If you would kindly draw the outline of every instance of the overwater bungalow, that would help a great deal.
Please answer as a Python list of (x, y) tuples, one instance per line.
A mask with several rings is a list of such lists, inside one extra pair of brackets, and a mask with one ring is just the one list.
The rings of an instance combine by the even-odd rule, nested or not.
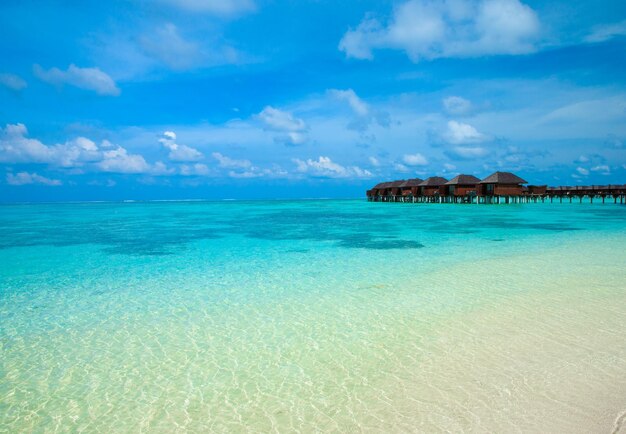
[(419, 194), (419, 185), (424, 181), (419, 178), (413, 178), (407, 180), (400, 185), (400, 195), (402, 196), (403, 200), (407, 199), (411, 199)]
[(482, 199), (483, 203), (500, 203), (502, 199), (503, 203), (515, 202), (519, 202), (521, 196), (524, 196), (524, 189), (523, 185), (528, 182), (513, 173), (507, 172), (501, 172), (497, 171), (480, 181), (478, 191), (478, 201)]
[(471, 201), (473, 197), (477, 195), (477, 189), (480, 182), (480, 179), (472, 175), (460, 174), (445, 184), (445, 196), (450, 199), (450, 201), (455, 203), (463, 201), (467, 202)]
[(557, 186), (533, 185), (523, 186), (528, 182), (511, 172), (496, 172), (481, 181), (472, 175), (461, 174), (449, 181), (441, 177), (431, 177), (423, 181), (418, 178), (388, 182), (382, 182), (367, 191), (367, 198), (371, 201), (425, 203), (457, 203), (492, 204), (509, 203), (552, 202), (556, 200), (560, 203), (567, 201), (572, 202), (576, 200), (582, 203), (585, 199), (592, 203), (597, 199), (603, 203), (608, 200), (622, 204), (626, 201), (626, 185)]
[(376, 200), (377, 196), (381, 193), (380, 192), (383, 188), (384, 184), (387, 184), (384, 182), (382, 182), (377, 184), (369, 190), (367, 190), (366, 194), (368, 199), (371, 200)]
[(382, 183), (378, 190), (378, 195), (381, 201), (394, 201), (395, 193), (399, 192), (398, 186), (405, 180), (399, 180), (395, 181)]
[(389, 188), (390, 193), (389, 193), (392, 197), (396, 198), (394, 197), (400, 196), (400, 194), (401, 188), (400, 190), (401, 185), (405, 183), (405, 180), (398, 180), (391, 182), (390, 189)]
[(379, 200), (384, 200), (384, 199), (388, 194), (388, 190), (390, 186), (391, 182), (383, 182), (378, 184), (374, 187), (375, 192), (374, 197), (376, 197), (378, 201)]
[(425, 180), (418, 185), (419, 189), (419, 195), (424, 197), (428, 201), (434, 201), (431, 199), (443, 196), (445, 193), (445, 184), (449, 181), (443, 177), (433, 176), (435, 177), (430, 177)]
[(479, 184), (480, 186), (478, 193), (481, 196), (521, 196), (523, 192), (522, 184), (527, 184), (527, 181), (512, 173), (508, 172), (500, 172), (498, 171), (481, 180)]
[(528, 193), (526, 194), (535, 195), (539, 195), (539, 196), (547, 194), (548, 185), (528, 185), (524, 191)]

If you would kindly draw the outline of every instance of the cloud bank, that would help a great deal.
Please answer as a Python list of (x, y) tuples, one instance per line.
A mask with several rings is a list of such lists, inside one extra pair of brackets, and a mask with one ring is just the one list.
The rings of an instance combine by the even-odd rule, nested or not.
[(0, 73), (0, 85), (5, 87), (13, 91), (18, 92), (22, 90), (27, 87), (27, 82), (20, 77), (14, 74), (4, 73)]
[(339, 43), (339, 49), (349, 57), (359, 59), (373, 59), (375, 49), (390, 49), (403, 50), (414, 61), (451, 57), (472, 57), (485, 55), (522, 54), (534, 52), (540, 35), (540, 22), (534, 10), (517, 0), (483, 0), (476, 2), (465, 0), (448, 1), (440, 0), (427, 1), (423, 0), (410, 0), (395, 7), (391, 18), (386, 25), (373, 17), (367, 15), (357, 27), (346, 32)]
[(170, 151), (168, 157), (171, 161), (190, 162), (201, 160), (203, 158), (203, 154), (196, 149), (185, 145), (180, 145), (176, 143), (176, 134), (171, 131), (165, 131), (159, 139), (159, 142)]
[(274, 140), (279, 143), (292, 146), (300, 145), (306, 143), (308, 139), (306, 132), (308, 128), (307, 124), (301, 119), (294, 117), (291, 113), (277, 109), (271, 106), (267, 106), (255, 117), (263, 123), (265, 129), (276, 133)]
[(51, 179), (40, 175), (36, 173), (20, 172), (16, 174), (8, 173), (6, 177), (8, 185), (18, 186), (34, 184), (39, 184), (51, 186), (58, 186), (62, 185), (62, 181), (55, 179)]
[(306, 173), (317, 177), (338, 178), (346, 178), (350, 177), (363, 178), (368, 178), (372, 176), (372, 173), (357, 166), (343, 166), (334, 162), (329, 157), (321, 156), (317, 160), (309, 159), (305, 160), (297, 159), (293, 160), (297, 167), (297, 171), (301, 173)]
[(81, 68), (72, 64), (64, 71), (54, 67), (48, 70), (43, 69), (41, 66), (36, 64), (32, 69), (36, 77), (45, 82), (57, 86), (69, 85), (83, 89), (93, 91), (100, 95), (115, 96), (119, 95), (120, 91), (111, 77), (98, 68)]
[(22, 124), (10, 124), (0, 130), (0, 162), (16, 164), (46, 164), (61, 168), (79, 168), (88, 167), (93, 170), (105, 172), (126, 173), (148, 173), (159, 174), (165, 170), (163, 163), (158, 162), (154, 165), (149, 165), (141, 155), (129, 153), (125, 148), (105, 140), (99, 145), (87, 138), (81, 137), (59, 144), (49, 146), (36, 139), (29, 138), (26, 126)]

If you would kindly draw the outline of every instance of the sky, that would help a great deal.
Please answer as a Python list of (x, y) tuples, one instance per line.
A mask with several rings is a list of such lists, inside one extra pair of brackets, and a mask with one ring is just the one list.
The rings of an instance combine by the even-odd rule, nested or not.
[(364, 197), (364, 190), (381, 181), (438, 175), (449, 179), (462, 172), (483, 178), (497, 170), (514, 172), (535, 185), (626, 184), (626, 1), (458, 0), (338, 1), (326, 0), (150, 0), (68, 1), (2, 0), (0, 10), (0, 202), (20, 201)]

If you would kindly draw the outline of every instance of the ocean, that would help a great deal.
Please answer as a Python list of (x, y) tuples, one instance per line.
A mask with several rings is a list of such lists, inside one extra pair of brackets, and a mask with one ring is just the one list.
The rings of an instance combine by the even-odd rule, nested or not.
[(0, 206), (0, 432), (154, 432), (158, 433), (207, 432), (626, 432), (626, 206), (616, 204), (540, 204), (476, 205), (376, 203), (359, 200), (164, 202), (22, 204)]

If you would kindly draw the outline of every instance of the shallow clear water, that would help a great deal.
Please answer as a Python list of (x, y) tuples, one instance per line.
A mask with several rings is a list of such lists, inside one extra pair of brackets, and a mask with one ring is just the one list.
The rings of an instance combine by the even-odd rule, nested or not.
[(369, 203), (361, 201), (180, 202), (14, 205), (0, 206), (0, 431), (204, 432), (337, 431), (398, 432), (475, 431), (524, 432), (606, 432), (622, 429), (618, 418), (626, 406), (626, 207), (612, 204), (435, 205)]

